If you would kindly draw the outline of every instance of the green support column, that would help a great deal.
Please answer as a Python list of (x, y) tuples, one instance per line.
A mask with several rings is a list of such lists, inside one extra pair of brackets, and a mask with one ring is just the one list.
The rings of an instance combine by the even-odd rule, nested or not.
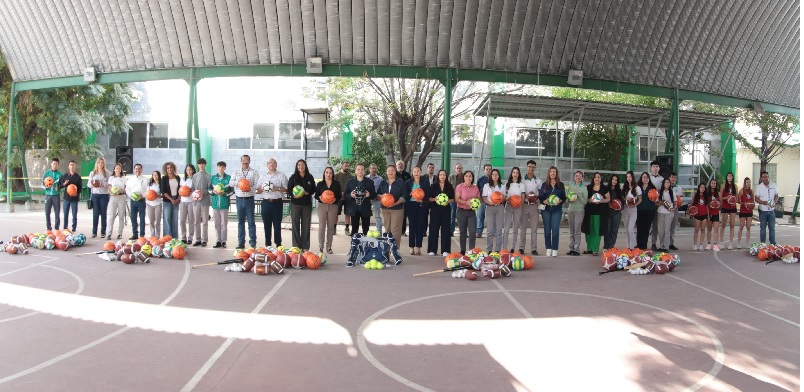
[(635, 168), (639, 159), (638, 154), (639, 152), (637, 148), (636, 130), (636, 126), (627, 126), (626, 129), (628, 133), (629, 137), (629, 154), (630, 158), (627, 169), (633, 171)]
[(495, 168), (500, 168), (504, 166), (505, 148), (505, 143), (504, 132), (498, 132), (496, 126), (496, 118), (488, 118), (489, 125), (490, 143), (490, 164)]
[[(208, 132), (208, 128), (199, 129), (200, 142), (199, 144), (201, 152), (200, 156), (211, 160), (212, 154), (211, 156), (212, 148), (212, 140)], [(208, 165), (214, 163), (212, 162), (208, 162)]]
[(192, 77), (187, 81), (189, 85), (189, 102), (188, 107), (187, 130), (186, 153), (186, 164), (194, 164), (193, 153), (194, 151), (196, 159), (201, 157), (200, 141), (198, 120), (197, 99), (198, 69), (192, 69)]
[(441, 159), (441, 167), (451, 173), (451, 123), (452, 95), (454, 84), (454, 71), (451, 69), (446, 69), (446, 78), (441, 81), (445, 88), (444, 107), (444, 114), (442, 134)]
[[(94, 168), (95, 160), (82, 160), (80, 169), (80, 173), (82, 177), (88, 177), (91, 172)], [(92, 131), (87, 137), (87, 145), (93, 145), (96, 143), (97, 133)]]
[[(349, 120), (343, 124), (341, 129), (342, 137), (342, 158), (346, 158), (350, 160), (354, 159), (354, 153), (353, 149), (354, 135), (351, 128), (352, 122)], [(348, 113), (348, 109), (344, 109), (344, 114)]]
[(673, 171), (678, 173), (680, 154), (680, 142), (679, 138), (680, 130), (679, 105), (680, 103), (678, 90), (674, 88), (671, 100), (670, 117), (667, 131), (668, 137), (666, 145), (665, 154), (668, 154), (672, 153), (673, 157)]
[[(733, 122), (729, 122), (726, 124), (721, 125), (721, 147), (723, 150), (722, 162), (720, 168), (721, 175), (725, 178), (728, 172), (732, 172), (736, 175), (736, 159), (737, 155), (736, 150), (736, 144), (734, 139), (731, 134), (734, 130), (734, 126)], [(735, 182), (739, 184), (739, 182), (735, 177)]]
[(7, 169), (6, 178), (7, 200), (9, 208), (9, 212), (13, 212), (12, 172), (12, 164), (11, 166), (12, 159), (13, 147), (15, 143), (14, 136), (16, 131), (15, 126), (17, 111), (16, 107), (17, 101), (16, 83), (12, 83), (12, 86), (10, 99), (9, 118), (7, 144)]

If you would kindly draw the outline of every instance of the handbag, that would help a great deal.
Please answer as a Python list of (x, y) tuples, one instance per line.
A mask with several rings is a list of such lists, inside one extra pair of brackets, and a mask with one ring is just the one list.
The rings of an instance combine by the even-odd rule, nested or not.
[(92, 200), (91, 198), (87, 200), (87, 209), (91, 210), (93, 209), (93, 205)]

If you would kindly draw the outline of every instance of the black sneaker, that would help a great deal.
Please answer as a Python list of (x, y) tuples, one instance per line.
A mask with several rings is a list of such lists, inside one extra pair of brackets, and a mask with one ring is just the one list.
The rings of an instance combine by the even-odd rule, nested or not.
[(134, 235), (133, 235), (128, 239), (131, 240), (137, 240), (138, 238)]
[(520, 248), (519, 251), (520, 254), (525, 254), (525, 253), (524, 249)]
[(202, 247), (206, 247), (207, 246), (207, 242), (202, 242), (201, 245)]
[(350, 261), (347, 261), (346, 266), (347, 267), (353, 267), (354, 265), (354, 263)]
[(222, 242), (221, 244), (221, 248), (226, 248), (226, 242)]
[(678, 250), (678, 248), (671, 244), (669, 247), (670, 250)]
[(221, 242), (218, 241), (218, 243), (217, 241), (213, 247), (214, 248), (220, 248), (221, 246)]
[(200, 246), (201, 244), (201, 242), (199, 241), (195, 241), (197, 242), (193, 243), (193, 246)]
[(655, 251), (659, 250), (658, 249), (655, 244), (652, 244), (651, 246), (651, 250)]
[(185, 239), (180, 240), (185, 244), (188, 244), (188, 241)]
[(238, 249), (245, 249), (245, 244), (237, 244), (239, 245), (235, 248)]
[(538, 251), (534, 249), (535, 250), (532, 250), (531, 254), (534, 255), (539, 255)]
[(583, 251), (583, 254), (592, 254), (593, 252), (588, 250), (587, 251)]

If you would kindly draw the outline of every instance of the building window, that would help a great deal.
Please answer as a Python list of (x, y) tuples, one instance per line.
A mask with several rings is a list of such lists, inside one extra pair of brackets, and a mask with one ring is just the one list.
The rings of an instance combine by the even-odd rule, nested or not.
[(113, 133), (109, 135), (109, 139), (108, 148), (113, 151), (117, 146), (127, 146), (129, 141), (129, 132), (120, 132), (118, 133)]
[(128, 124), (133, 128), (129, 132), (128, 145), (135, 148), (147, 148), (148, 136), (148, 123), (132, 123)]
[(275, 149), (275, 124), (271, 123), (263, 123), (261, 124), (254, 124), (253, 129), (253, 134), (252, 149)]
[[(517, 131), (516, 152), (516, 156), (533, 157), (555, 157), (559, 150), (557, 147), (561, 140), (556, 140), (556, 130), (541, 129), (523, 128)], [(562, 130), (561, 132), (566, 132)]]
[(292, 123), (279, 123), (278, 149), (301, 150), (302, 148), (302, 122), (294, 122)]
[(151, 123), (149, 128), (148, 137), (148, 148), (150, 149), (169, 148), (168, 141), (168, 123)]
[(306, 129), (307, 145), (307, 150), (314, 151), (327, 151), (327, 136), (326, 132), (322, 129), (315, 130), (313, 129)]
[(666, 142), (665, 138), (657, 138), (645, 136), (640, 136), (639, 141), (639, 160), (642, 162), (650, 162), (658, 155), (663, 155), (665, 150)]
[[(130, 146), (134, 148), (165, 148), (167, 140), (168, 124), (162, 123), (134, 122), (136, 123), (129, 123), (131, 130), (127, 132), (116, 133), (109, 135), (109, 149), (114, 149), (118, 146)], [(171, 148), (184, 148), (182, 147), (175, 147), (171, 146)], [(185, 143), (186, 139), (180, 139)]]
[(229, 139), (228, 148), (231, 149), (250, 149), (250, 146), (251, 138), (245, 137), (241, 138), (231, 138)]

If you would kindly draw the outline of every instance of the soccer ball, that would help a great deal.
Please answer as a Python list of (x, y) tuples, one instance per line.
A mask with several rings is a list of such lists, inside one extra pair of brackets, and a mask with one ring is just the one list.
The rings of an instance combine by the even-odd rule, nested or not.
[(436, 198), (436, 203), (440, 206), (445, 206), (448, 204), (449, 198), (445, 193), (440, 193)]
[(473, 198), (471, 199), (470, 199), (469, 203), (471, 210), (475, 211), (478, 210), (481, 206), (481, 201), (477, 198)]
[(193, 201), (198, 201), (203, 198), (203, 192), (200, 190), (196, 190), (192, 193), (191, 197)]
[(594, 202), (598, 202), (598, 203), (602, 201), (603, 199), (602, 195), (598, 194), (600, 193), (595, 193), (592, 198)]
[(304, 196), (304, 189), (301, 185), (297, 185), (292, 189), (292, 193), (294, 197), (295, 198), (299, 198), (303, 196)]

